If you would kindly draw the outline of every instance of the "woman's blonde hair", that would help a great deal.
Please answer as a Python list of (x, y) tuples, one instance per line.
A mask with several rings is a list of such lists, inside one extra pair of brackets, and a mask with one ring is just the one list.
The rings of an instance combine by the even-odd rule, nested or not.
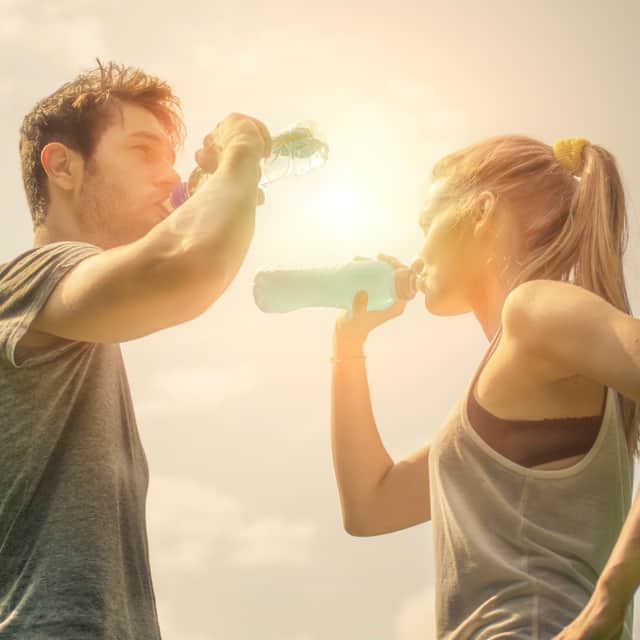
[[(552, 279), (570, 282), (594, 292), (625, 313), (632, 315), (627, 293), (623, 269), (623, 255), (628, 245), (628, 224), (623, 187), (614, 156), (603, 147), (581, 139), (566, 139), (581, 143), (573, 163), (567, 163), (567, 154), (560, 155), (559, 150), (568, 148), (566, 144), (557, 143), (553, 147), (530, 137), (515, 134), (490, 137), (443, 157), (435, 164), (432, 173), (434, 179), (446, 178), (445, 194), (457, 202), (454, 224), (462, 224), (475, 209), (477, 195), (484, 190), (491, 190), (500, 198), (506, 198), (514, 205), (511, 209), (521, 234), (522, 245), (517, 258), (517, 275), (510, 285), (510, 290), (526, 281), (537, 279)], [(630, 454), (638, 457), (640, 422), (637, 402), (620, 395), (626, 439)]]

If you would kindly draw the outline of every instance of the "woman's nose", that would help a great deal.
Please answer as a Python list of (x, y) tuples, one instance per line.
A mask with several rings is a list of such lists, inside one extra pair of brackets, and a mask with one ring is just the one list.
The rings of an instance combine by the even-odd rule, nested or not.
[(424, 259), (420, 257), (417, 257), (412, 263), (410, 269), (415, 272), (413, 273), (419, 274), (424, 270), (425, 264)]

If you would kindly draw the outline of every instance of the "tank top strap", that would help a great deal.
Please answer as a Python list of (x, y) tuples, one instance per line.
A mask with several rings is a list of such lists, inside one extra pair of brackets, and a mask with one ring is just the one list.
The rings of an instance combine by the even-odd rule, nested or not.
[(500, 337), (502, 333), (502, 326), (501, 323), (494, 337), (491, 340), (490, 344), (480, 362), (471, 381), (468, 391), (471, 392), (475, 384), (477, 379), (485, 364), (494, 351), (496, 347)]

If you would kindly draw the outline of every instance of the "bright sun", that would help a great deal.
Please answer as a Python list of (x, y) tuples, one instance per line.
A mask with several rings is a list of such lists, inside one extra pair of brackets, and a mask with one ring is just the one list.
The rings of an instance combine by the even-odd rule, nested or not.
[(326, 194), (326, 223), (341, 234), (353, 235), (364, 227), (366, 216), (366, 207), (363, 194), (355, 185), (344, 182), (339, 182), (329, 187)]
[(371, 234), (375, 225), (375, 220), (379, 217), (377, 209), (371, 201), (371, 197), (364, 185), (353, 176), (334, 174), (327, 182), (325, 187), (316, 199), (314, 209), (320, 223), (332, 236), (346, 240), (353, 240), (360, 239)]

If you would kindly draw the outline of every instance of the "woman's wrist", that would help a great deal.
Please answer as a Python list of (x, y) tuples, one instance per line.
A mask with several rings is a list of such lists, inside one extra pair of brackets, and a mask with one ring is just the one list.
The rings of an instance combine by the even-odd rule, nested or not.
[(358, 347), (354, 346), (333, 346), (332, 356), (337, 359), (357, 358), (361, 358), (365, 356), (363, 346)]
[(364, 357), (364, 343), (366, 338), (347, 338), (334, 332), (332, 354), (334, 359), (355, 359)]

